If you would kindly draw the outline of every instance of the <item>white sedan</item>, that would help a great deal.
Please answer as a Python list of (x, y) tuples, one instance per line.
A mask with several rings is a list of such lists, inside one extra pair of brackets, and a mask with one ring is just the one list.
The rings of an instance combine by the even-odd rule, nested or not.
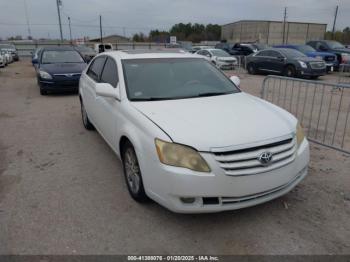
[(197, 55), (200, 55), (217, 66), (218, 68), (223, 69), (234, 69), (234, 67), (238, 65), (238, 63), (237, 58), (234, 57), (229, 54), (225, 51), (220, 49), (203, 49), (196, 52)]
[(197, 55), (183, 53), (133, 50), (135, 51), (115, 51), (101, 54), (95, 57), (81, 76), (79, 92), (83, 124), (88, 129), (96, 129), (122, 161), (126, 183), (131, 196), (137, 201), (142, 202), (150, 198), (174, 212), (189, 213), (215, 212), (243, 208), (259, 204), (284, 195), (297, 185), (307, 174), (309, 159), (309, 145), (296, 118), (282, 109), (265, 101), (241, 91), (234, 83), (238, 78), (229, 79), (213, 65)]

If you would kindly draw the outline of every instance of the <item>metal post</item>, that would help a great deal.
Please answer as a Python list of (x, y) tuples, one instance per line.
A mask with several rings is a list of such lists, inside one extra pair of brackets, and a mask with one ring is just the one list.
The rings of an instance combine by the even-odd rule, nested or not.
[(61, 20), (60, 7), (61, 3), (62, 5), (61, 0), (56, 0), (57, 8), (59, 23), (60, 34), (61, 42), (63, 42), (63, 34)]
[(99, 18), (100, 24), (100, 39), (101, 45), (103, 43), (102, 28), (102, 17), (100, 14)]
[(287, 16), (287, 8), (286, 6), (284, 10), (284, 14), (283, 29), (283, 43), (281, 44), (285, 44), (285, 27)]
[(338, 12), (338, 5), (336, 8), (334, 20), (333, 25), (332, 36), (333, 41), (335, 37), (335, 29), (336, 23)]
[(71, 24), (71, 20), (69, 16), (68, 19), (69, 24), (70, 38), (70, 42), (72, 45), (73, 41), (72, 43), (72, 37)]

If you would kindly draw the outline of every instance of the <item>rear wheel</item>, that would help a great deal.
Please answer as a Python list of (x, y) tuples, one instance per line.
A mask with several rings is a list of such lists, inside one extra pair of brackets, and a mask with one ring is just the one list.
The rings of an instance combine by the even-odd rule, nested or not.
[(142, 178), (141, 172), (136, 154), (134, 149), (131, 143), (126, 141), (122, 148), (122, 158), (124, 174), (128, 190), (132, 198), (138, 202), (145, 202), (149, 199), (145, 193)]
[(90, 121), (87, 114), (86, 110), (82, 101), (81, 102), (81, 109), (82, 119), (84, 127), (88, 130), (94, 130), (94, 126), (93, 125)]
[(286, 67), (284, 71), (284, 76), (289, 77), (295, 77), (296, 75), (296, 70), (294, 66), (290, 65)]
[(256, 74), (256, 68), (254, 64), (253, 63), (249, 63), (247, 67), (247, 70), (249, 74), (254, 75)]

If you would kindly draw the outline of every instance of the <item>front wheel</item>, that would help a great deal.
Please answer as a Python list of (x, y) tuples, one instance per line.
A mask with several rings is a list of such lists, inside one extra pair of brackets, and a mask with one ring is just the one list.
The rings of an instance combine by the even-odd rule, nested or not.
[(145, 202), (149, 199), (145, 193), (143, 184), (141, 172), (136, 154), (134, 149), (130, 142), (126, 142), (122, 149), (122, 158), (124, 174), (128, 190), (132, 198), (138, 202)]
[(286, 67), (284, 71), (284, 76), (289, 77), (295, 77), (296, 75), (296, 70), (294, 66), (289, 65), (289, 66)]
[(256, 69), (254, 64), (253, 63), (249, 63), (247, 67), (247, 70), (249, 74), (254, 75), (256, 74)]
[(43, 96), (47, 95), (47, 92), (44, 88), (40, 87), (40, 94)]

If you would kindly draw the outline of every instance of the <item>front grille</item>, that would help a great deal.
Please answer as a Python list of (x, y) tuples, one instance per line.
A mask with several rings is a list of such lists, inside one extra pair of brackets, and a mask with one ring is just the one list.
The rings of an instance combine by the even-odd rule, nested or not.
[(335, 56), (326, 56), (325, 59), (325, 61), (330, 62), (336, 61), (335, 60)]
[[(291, 138), (272, 143), (266, 144), (261, 146), (253, 147), (231, 151), (215, 152), (214, 155), (215, 160), (219, 163), (220, 167), (225, 170), (226, 175), (237, 176), (252, 175), (262, 173), (276, 169), (285, 166), (294, 161), (297, 148), (296, 137)], [(264, 153), (264, 152), (268, 152), (272, 154), (272, 158), (268, 165), (261, 163), (258, 159), (260, 155)]]
[(312, 69), (322, 69), (326, 68), (326, 64), (323, 62), (310, 62), (310, 65)]

